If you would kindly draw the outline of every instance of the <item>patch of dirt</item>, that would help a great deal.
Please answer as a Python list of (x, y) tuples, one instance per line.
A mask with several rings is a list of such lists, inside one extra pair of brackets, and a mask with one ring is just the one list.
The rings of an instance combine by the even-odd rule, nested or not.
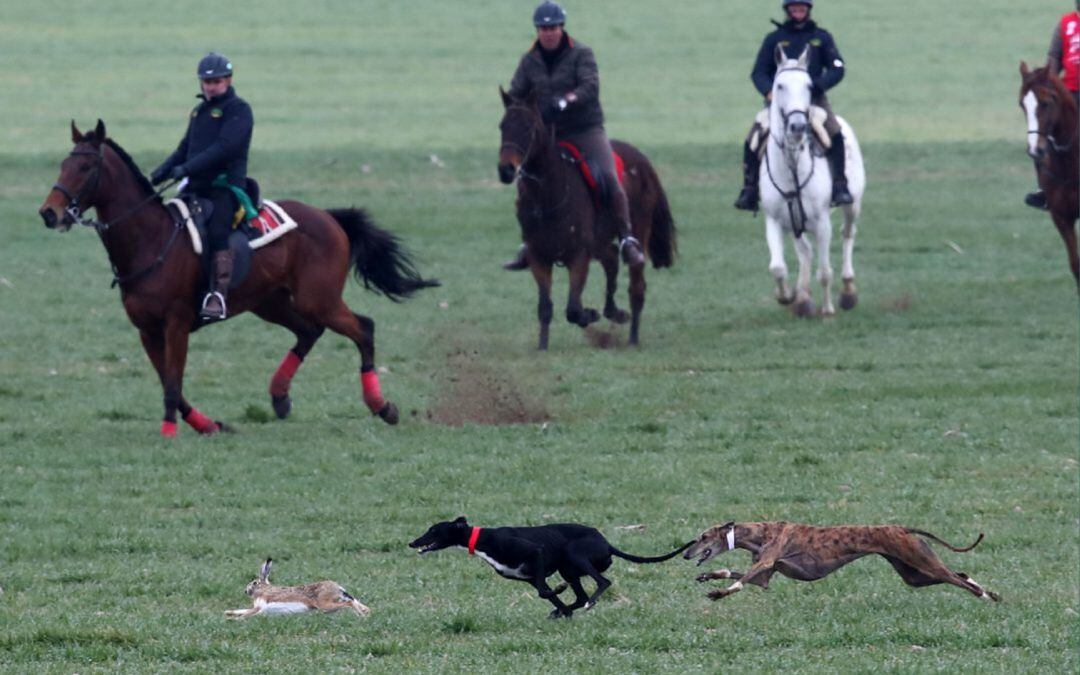
[(599, 349), (619, 349), (627, 346), (627, 342), (620, 332), (618, 328), (611, 326), (601, 328), (594, 325), (591, 325), (585, 328), (584, 332), (586, 340), (590, 346)]
[(892, 312), (904, 312), (911, 308), (913, 303), (913, 299), (910, 293), (904, 293), (896, 297), (886, 301), (886, 310)]
[(427, 418), (435, 423), (450, 426), (461, 426), (465, 424), (504, 425), (542, 423), (551, 419), (542, 402), (530, 394), (515, 379), (513, 373), (489, 365), (475, 350), (458, 349), (446, 354), (447, 374), (442, 385), (442, 391), (432, 408), (427, 411)]

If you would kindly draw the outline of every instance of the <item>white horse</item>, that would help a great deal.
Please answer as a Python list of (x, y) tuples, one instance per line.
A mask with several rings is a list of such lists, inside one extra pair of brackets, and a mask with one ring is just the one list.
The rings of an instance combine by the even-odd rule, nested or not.
[[(829, 257), (832, 229), (830, 214), (832, 179), (828, 162), (812, 129), (812, 124), (821, 121), (823, 111), (818, 108), (811, 109), (811, 79), (807, 70), (808, 48), (796, 59), (789, 59), (779, 46), (776, 55), (778, 69), (773, 83), (765, 161), (761, 163), (760, 178), (762, 209), (765, 215), (766, 237), (770, 253), (769, 270), (775, 279), (777, 300), (782, 304), (794, 303), (795, 314), (809, 316), (814, 310), (810, 289), (813, 246), (818, 246), (818, 277), (824, 292), (821, 310), (823, 317), (836, 314), (830, 293), (832, 273)], [(852, 128), (846, 121), (838, 117), (845, 143), (847, 184), (855, 202), (841, 207), (844, 215), (841, 309), (851, 309), (858, 303), (852, 261), (855, 232), (865, 186), (865, 173), (861, 151)], [(799, 269), (794, 294), (788, 286), (784, 249), (784, 233), (793, 234)]]

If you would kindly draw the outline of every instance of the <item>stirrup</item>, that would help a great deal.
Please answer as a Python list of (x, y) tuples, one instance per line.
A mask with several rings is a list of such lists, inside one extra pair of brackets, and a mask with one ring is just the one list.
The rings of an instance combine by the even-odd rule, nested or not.
[[(208, 293), (204, 298), (200, 312), (200, 316), (205, 320), (224, 320), (227, 316), (226, 305), (224, 296), (219, 291), (213, 291)], [(210, 301), (215, 296), (222, 307), (220, 313), (216, 313), (212, 311), (208, 311), (207, 306)]]
[(832, 197), (831, 202), (832, 205), (837, 206), (849, 205), (854, 203), (854, 198), (848, 189), (835, 191)]
[[(640, 242), (633, 235), (628, 235), (620, 240), (619, 247), (619, 252), (624, 261), (628, 265), (642, 265), (645, 261), (644, 252)], [(634, 260), (627, 260), (627, 251), (625, 250), (627, 245), (631, 245), (632, 247), (630, 255), (634, 257)], [(634, 249), (636, 249), (636, 255), (632, 254)]]
[(739, 210), (750, 211), (756, 214), (759, 207), (759, 200), (756, 189), (748, 188), (744, 187), (734, 204), (734, 207)]

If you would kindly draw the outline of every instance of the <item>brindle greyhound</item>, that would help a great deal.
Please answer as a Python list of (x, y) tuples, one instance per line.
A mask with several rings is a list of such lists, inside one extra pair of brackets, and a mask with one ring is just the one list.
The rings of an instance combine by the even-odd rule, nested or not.
[(957, 548), (928, 532), (901, 526), (844, 526), (822, 527), (780, 521), (739, 523), (729, 522), (706, 529), (684, 554), (685, 559), (698, 558), (698, 566), (722, 552), (742, 547), (752, 553), (752, 566), (744, 573), (721, 569), (699, 575), (696, 581), (731, 578), (737, 580), (730, 587), (709, 591), (708, 597), (717, 600), (739, 591), (746, 584), (754, 584), (766, 589), (774, 571), (800, 581), (814, 581), (865, 555), (878, 554), (887, 559), (907, 585), (918, 587), (947, 583), (961, 587), (980, 598), (997, 601), (1000, 596), (985, 589), (965, 574), (953, 571), (946, 567), (926, 543), (914, 535), (929, 538), (957, 552), (968, 552), (983, 540), (981, 532), (973, 544), (965, 548)]

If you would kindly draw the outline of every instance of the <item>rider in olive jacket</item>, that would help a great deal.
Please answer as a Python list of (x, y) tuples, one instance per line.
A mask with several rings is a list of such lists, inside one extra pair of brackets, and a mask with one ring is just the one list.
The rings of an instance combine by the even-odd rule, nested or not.
[[(768, 104), (777, 67), (775, 53), (778, 46), (790, 57), (794, 58), (801, 54), (804, 48), (809, 47), (809, 72), (813, 86), (812, 103), (827, 112), (825, 128), (831, 139), (831, 146), (827, 155), (833, 175), (832, 203), (837, 205), (853, 203), (853, 198), (848, 190), (845, 172), (845, 148), (840, 126), (826, 97), (826, 92), (841, 81), (844, 75), (844, 62), (830, 33), (817, 25), (810, 17), (813, 0), (783, 0), (782, 6), (788, 18), (783, 24), (774, 23), (778, 28), (765, 38), (757, 56), (751, 78), (756, 89), (765, 97)], [(751, 149), (751, 142), (758, 131), (754, 128), (744, 146), (744, 186), (735, 204), (737, 209), (757, 211), (759, 197), (758, 185), (759, 165), (758, 153)]]
[(232, 274), (233, 258), (228, 246), (228, 237), (239, 202), (230, 186), (243, 190), (246, 185), (248, 153), (253, 131), (253, 116), (250, 106), (236, 94), (231, 84), (233, 71), (231, 62), (222, 55), (210, 53), (201, 60), (198, 67), (202, 101), (191, 112), (188, 127), (177, 148), (150, 176), (154, 185), (169, 179), (189, 178), (185, 191), (211, 200), (214, 206), (207, 227), (213, 266), (210, 291), (204, 300), (200, 317), (209, 321), (227, 318), (225, 300)]
[[(566, 13), (560, 5), (549, 0), (539, 5), (534, 12), (533, 21), (537, 31), (537, 39), (532, 48), (523, 55), (511, 81), (509, 95), (522, 100), (535, 92), (544, 122), (554, 127), (556, 139), (574, 144), (588, 161), (598, 168), (598, 180), (603, 180), (610, 196), (606, 210), (617, 230), (623, 261), (632, 266), (644, 264), (645, 258), (639, 241), (631, 235), (628, 200), (617, 177), (611, 145), (603, 126), (604, 119), (599, 96), (600, 85), (597, 64), (593, 51), (564, 32)], [(515, 270), (527, 268), (526, 248), (522, 246), (516, 258), (504, 264), (504, 268)]]

